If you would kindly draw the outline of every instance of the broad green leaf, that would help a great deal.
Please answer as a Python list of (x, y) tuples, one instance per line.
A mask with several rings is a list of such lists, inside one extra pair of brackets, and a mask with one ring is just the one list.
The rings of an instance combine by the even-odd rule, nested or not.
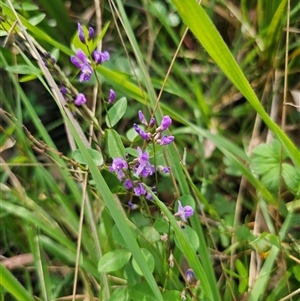
[(261, 182), (269, 189), (274, 192), (278, 191), (280, 181), (281, 167), (281, 147), (278, 141), (274, 140), (271, 145), (263, 144), (259, 145), (254, 149), (253, 154), (251, 161), (251, 166), (255, 174), (261, 176)]
[[(186, 225), (183, 225), (185, 226), (181, 228), (183, 234), (189, 242), (195, 252), (199, 247), (199, 239), (197, 234), (195, 230), (192, 228)], [(175, 243), (180, 250), (184, 253), (185, 253), (185, 247), (182, 245), (181, 245), (180, 241), (176, 235), (175, 237)]]
[(105, 169), (101, 169), (101, 173), (103, 177), (106, 182), (112, 193), (117, 193), (124, 192), (127, 190), (125, 190), (123, 185), (118, 179), (115, 174)]
[(298, 282), (300, 283), (300, 265), (296, 265), (292, 268), (293, 272), (293, 273)]
[[(127, 248), (127, 244), (124, 239), (117, 226), (115, 225), (112, 230), (112, 233), (114, 241), (121, 246), (125, 248)], [(136, 239), (137, 235), (136, 236), (136, 232), (132, 231), (132, 233), (135, 239)]]
[(118, 287), (120, 288), (116, 288), (112, 293), (108, 301), (129, 301), (129, 296), (127, 287)]
[(129, 300), (140, 301), (144, 301), (142, 300), (149, 301), (157, 301), (156, 297), (154, 296), (152, 291), (147, 283), (138, 283), (132, 286), (129, 286), (128, 292), (131, 299)]
[(124, 276), (128, 283), (130, 283), (130, 285), (134, 285), (139, 282), (140, 282), (141, 278), (141, 277), (134, 269), (130, 261), (125, 267), (124, 270)]
[(34, 17), (28, 20), (29, 21), (31, 25), (35, 26), (39, 24), (39, 23), (43, 21), (46, 16), (46, 14), (42, 13), (43, 14), (38, 14)]
[(284, 180), (286, 185), (291, 192), (297, 196), (300, 197), (300, 169), (292, 166), (290, 164), (284, 163), (282, 165), (282, 176)]
[(138, 133), (133, 129), (135, 128), (130, 128), (126, 133), (126, 137), (127, 137), (129, 141), (134, 142), (137, 137), (139, 137)]
[(126, 152), (123, 144), (121, 139), (119, 135), (115, 130), (111, 129), (107, 129), (106, 131), (105, 129), (105, 134), (106, 144), (108, 148), (108, 153), (111, 158), (116, 158), (120, 157), (125, 158), (125, 156)]
[[(94, 162), (97, 166), (99, 166), (103, 165), (103, 159), (102, 155), (99, 151), (92, 149), (87, 149), (87, 150), (92, 158)], [(72, 151), (72, 157), (73, 157), (75, 161), (79, 162), (81, 164), (87, 164), (85, 157), (84, 157), (79, 149)]]
[(98, 271), (101, 272), (106, 273), (116, 271), (122, 268), (129, 260), (131, 256), (131, 252), (129, 250), (125, 249), (121, 249), (117, 250), (114, 250), (107, 253), (103, 255), (99, 261), (98, 266)]
[[(149, 268), (150, 271), (153, 272), (155, 264), (155, 262), (153, 256), (147, 249), (141, 248), (142, 254), (143, 252), (144, 259), (146, 263)], [(132, 263), (135, 270), (139, 275), (143, 276), (143, 274), (139, 266), (135, 260), (136, 259), (133, 259)]]
[(143, 233), (145, 238), (151, 243), (152, 243), (156, 242), (160, 240), (160, 235), (153, 226), (145, 226), (147, 227), (143, 227), (142, 230)]
[(170, 228), (169, 224), (166, 221), (163, 217), (158, 217), (155, 221), (153, 226), (156, 230), (157, 231), (161, 233), (168, 233)]
[(111, 128), (112, 127), (113, 127), (121, 120), (125, 113), (127, 108), (127, 99), (124, 97), (121, 98), (121, 99), (114, 103), (113, 107), (109, 109), (108, 113), (105, 118), (107, 126)]
[(16, 299), (13, 300), (20, 301), (33, 301), (35, 300), (33, 296), (31, 296), (28, 292), (6, 268), (1, 264), (0, 265), (0, 285)]
[(24, 3), (20, 2), (18, 3), (14, 3), (13, 5), (16, 10), (25, 11), (39, 11), (39, 7), (37, 5), (30, 3)]
[[(168, 290), (170, 291), (165, 292), (163, 296), (164, 300), (165, 301), (171, 301), (178, 300), (182, 300), (182, 292), (173, 290)], [(188, 301), (192, 301), (192, 299), (187, 295), (185, 295), (186, 300), (185, 298), (184, 300)], [(202, 299), (200, 300), (202, 301)]]

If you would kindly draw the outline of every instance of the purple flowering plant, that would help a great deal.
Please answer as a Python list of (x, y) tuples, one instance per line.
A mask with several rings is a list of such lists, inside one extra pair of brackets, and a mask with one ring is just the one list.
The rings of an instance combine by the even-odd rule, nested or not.
[[(92, 156), (93, 162), (97, 162), (97, 168), (105, 172), (103, 176), (111, 191), (116, 194), (122, 205), (126, 208), (129, 216), (139, 211), (146, 217), (153, 221), (166, 218), (160, 210), (157, 201), (163, 194), (169, 194), (170, 201), (168, 205), (170, 210), (182, 229), (188, 226), (189, 220), (194, 214), (194, 207), (187, 205), (183, 206), (180, 200), (168, 191), (171, 182), (172, 172), (167, 160), (163, 155), (168, 146), (175, 142), (175, 138), (171, 133), (173, 119), (168, 115), (163, 115), (160, 121), (154, 117), (154, 112), (148, 117), (141, 109), (136, 112), (135, 121), (130, 124), (133, 139), (125, 137), (114, 129), (122, 118), (126, 125), (125, 113), (127, 106), (127, 101), (116, 100), (116, 92), (112, 89), (108, 89), (101, 98), (105, 100), (105, 105), (102, 112), (108, 120), (100, 121), (99, 136), (91, 134), (90, 145), (97, 146), (100, 151), (88, 147), (88, 154)], [(44, 65), (59, 79), (59, 91), (67, 103), (66, 107), (74, 113), (88, 112), (90, 126), (94, 127), (94, 116), (95, 112), (85, 111), (90, 102), (89, 94), (84, 92), (85, 86), (92, 86), (95, 80), (100, 84), (96, 71), (97, 66), (104, 64), (110, 60), (110, 53), (106, 51), (100, 51), (92, 47), (95, 36), (95, 30), (91, 27), (87, 28), (77, 23), (77, 47), (70, 59), (70, 65), (77, 71), (76, 78), (79, 85), (79, 91), (71, 84), (57, 73), (55, 68), (56, 60), (49, 54), (45, 54)], [(161, 242), (167, 250), (171, 247), (168, 245), (174, 241), (173, 225), (166, 219), (165, 221), (169, 226), (165, 229), (155, 229), (161, 238)], [(81, 152), (77, 152), (74, 156), (75, 161), (80, 163), (79, 169), (88, 163)], [(80, 122), (82, 115), (73, 114), (75, 122)], [(94, 197), (95, 190), (91, 189), (88, 194)], [(160, 183), (167, 179), (166, 186)], [(90, 176), (88, 169), (82, 170)], [(178, 204), (177, 211), (174, 207), (173, 203)], [(93, 187), (93, 180), (87, 183)], [(192, 276), (186, 275), (187, 280)], [(92, 132), (97, 133), (98, 128)]]

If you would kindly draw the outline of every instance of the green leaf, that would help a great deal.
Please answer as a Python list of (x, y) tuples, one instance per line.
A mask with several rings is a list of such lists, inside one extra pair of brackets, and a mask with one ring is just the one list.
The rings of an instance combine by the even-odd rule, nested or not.
[[(154, 258), (153, 256), (147, 249), (141, 248), (142, 254), (143, 252), (144, 259), (150, 271), (153, 272), (155, 264)], [(134, 258), (132, 262), (135, 270), (139, 275), (143, 276), (143, 274), (139, 266), (135, 260)]]
[[(103, 159), (102, 155), (99, 151), (92, 149), (87, 149), (87, 150), (92, 158), (94, 162), (97, 166), (99, 166), (103, 165)], [(80, 150), (81, 149), (77, 149), (72, 152), (72, 157), (73, 157), (75, 161), (80, 162), (78, 163), (86, 165), (87, 163), (86, 159), (85, 158), (82, 154)]]
[(19, 2), (21, 3), (14, 3), (13, 5), (16, 10), (27, 11), (38, 11), (39, 9), (40, 8), (36, 5), (31, 3), (25, 3)]
[(14, 66), (9, 66), (5, 68), (6, 70), (7, 71), (11, 73), (22, 74), (40, 74), (40, 70), (34, 67), (26, 65), (16, 65)]
[[(190, 227), (186, 225), (182, 228), (182, 232), (183, 234), (187, 239), (192, 247), (192, 248), (196, 253), (196, 251), (199, 247), (199, 239), (197, 234), (195, 230)], [(185, 248), (181, 244), (176, 234), (175, 239), (175, 243), (178, 248), (184, 253), (185, 253)]]
[(272, 62), (277, 51), (278, 45), (278, 43), (282, 34), (283, 27), (285, 23), (286, 13), (287, 0), (282, 0), (277, 9), (268, 28), (266, 35), (264, 38), (265, 42), (265, 48), (263, 54), (265, 59), (267, 59), (271, 62)]
[(154, 229), (155, 227), (156, 231), (163, 233), (168, 233), (170, 228), (169, 224), (166, 221), (163, 217), (159, 217), (155, 220), (154, 225)]
[(39, 24), (39, 23), (43, 21), (46, 16), (46, 14), (42, 13), (43, 14), (38, 14), (34, 17), (28, 20), (31, 25), (35, 26)]
[[(178, 300), (182, 300), (181, 296), (182, 292), (173, 290), (171, 290), (167, 291), (167, 292), (163, 294), (164, 301), (171, 301)], [(192, 300), (189, 296), (185, 295), (186, 299), (185, 300), (189, 301), (193, 301)]]
[(102, 169), (101, 172), (102, 175), (112, 193), (118, 193), (121, 191), (125, 192), (125, 190), (122, 183), (119, 181), (115, 174), (105, 169)]
[(99, 261), (98, 266), (98, 271), (106, 273), (116, 271), (122, 268), (129, 260), (131, 256), (131, 252), (129, 250), (125, 249), (121, 249), (117, 250), (111, 251), (103, 255)]
[(126, 111), (127, 107), (127, 99), (124, 97), (123, 97), (115, 103), (112, 108), (109, 109), (108, 113), (105, 118), (107, 126), (111, 128), (111, 127), (115, 126), (124, 115)]
[(279, 186), (281, 170), (281, 148), (280, 143), (275, 139), (271, 145), (263, 144), (259, 145), (254, 149), (253, 154), (251, 161), (251, 166), (253, 170), (257, 175), (261, 176), (261, 182), (268, 188), (275, 193), (278, 190)]
[(145, 239), (147, 239), (148, 242), (152, 243), (156, 242), (160, 240), (160, 236), (159, 234), (153, 226), (146, 226), (142, 228), (142, 231), (144, 235)]
[(296, 265), (292, 268), (293, 272), (293, 273), (298, 282), (300, 282), (300, 265)]
[(241, 277), (247, 277), (248, 275), (248, 273), (245, 267), (241, 261), (242, 260), (236, 259), (235, 262), (235, 264), (237, 271)]
[(134, 142), (138, 136), (139, 137), (140, 137), (136, 131), (135, 132), (134, 128), (130, 128), (126, 133), (126, 137), (127, 137), (129, 141)]
[(119, 135), (115, 130), (111, 129), (107, 129), (106, 131), (105, 129), (105, 137), (108, 149), (108, 153), (111, 158), (116, 158), (120, 157), (125, 158), (125, 154), (126, 154), (125, 148)]
[(24, 301), (34, 301), (34, 299), (28, 292), (14, 277), (1, 263), (0, 265), (0, 285), (16, 299), (13, 300)]
[(154, 296), (152, 291), (147, 283), (138, 283), (132, 286), (129, 286), (129, 290), (128, 288), (130, 298), (135, 301), (144, 301), (142, 300), (151, 301), (157, 301), (156, 297)]
[(290, 164), (284, 163), (282, 165), (282, 176), (284, 180), (286, 185), (291, 192), (297, 196), (300, 197), (300, 169), (292, 166)]
[(112, 293), (109, 299), (109, 301), (129, 301), (129, 296), (127, 287), (120, 287), (116, 289), (112, 292)]
[[(121, 246), (125, 248), (127, 248), (127, 244), (124, 239), (117, 226), (115, 224), (112, 230), (112, 233), (114, 241)], [(136, 236), (136, 232), (132, 231), (132, 233), (135, 239), (136, 239), (137, 235)]]

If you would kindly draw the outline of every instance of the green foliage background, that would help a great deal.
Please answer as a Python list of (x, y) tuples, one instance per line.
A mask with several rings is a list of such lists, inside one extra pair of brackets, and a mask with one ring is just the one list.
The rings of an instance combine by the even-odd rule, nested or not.
[[(36, 2), (1, 1), (1, 176), (0, 205), (1, 227), (0, 300), (60, 300), (64, 297), (73, 300), (181, 300), (184, 294), (187, 300), (299, 300), (300, 264), (299, 258), (300, 154), (299, 18), (300, 4), (294, 0), (254, 1), (202, 1), (201, 6), (195, 0), (149, 1), (68, 2), (40, 0)], [(165, 114), (174, 120), (168, 134), (175, 135), (175, 142), (164, 148), (148, 146), (156, 164), (171, 166), (170, 176), (159, 175), (147, 182), (148, 188), (155, 185), (158, 193), (153, 202), (134, 198), (139, 207), (131, 212), (126, 204), (130, 196), (114, 175), (108, 171), (112, 158), (136, 155), (135, 147), (144, 145), (132, 131), (139, 109), (156, 118), (158, 125)], [(77, 22), (97, 28), (97, 37), (87, 45), (92, 50), (100, 46), (111, 53), (110, 61), (95, 68), (95, 74), (88, 83), (78, 83), (78, 71), (70, 63), (70, 57), (81, 45), (77, 32)], [(88, 105), (75, 110), (60, 94), (60, 80), (75, 94), (83, 90), (88, 99)], [(196, 210), (184, 228), (174, 216), (178, 199)], [(55, 70), (48, 70), (41, 59), (46, 50), (56, 59)], [(117, 92), (117, 101), (111, 108), (105, 104), (110, 87)], [(183, 275), (188, 267), (195, 273), (195, 282), (189, 282)], [(168, 234), (168, 243), (161, 240), (162, 234)]]

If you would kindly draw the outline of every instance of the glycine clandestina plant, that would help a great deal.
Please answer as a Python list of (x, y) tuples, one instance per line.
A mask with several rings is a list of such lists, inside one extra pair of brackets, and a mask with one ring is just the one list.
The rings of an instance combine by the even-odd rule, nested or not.
[[(117, 178), (123, 185), (122, 195), (126, 191), (126, 201), (131, 213), (137, 212), (139, 208), (145, 218), (150, 219), (158, 237), (159, 249), (155, 244), (148, 246), (152, 251), (142, 250), (151, 257), (154, 249), (161, 264), (160, 270), (165, 269), (164, 273), (167, 273), (169, 268), (173, 268), (181, 258), (175, 260), (172, 254), (171, 246), (174, 241), (183, 254), (179, 256), (184, 256), (184, 251), (180, 242), (176, 241), (174, 232), (170, 222), (163, 212), (158, 211), (155, 202), (156, 196), (165, 191), (160, 191), (156, 186), (159, 176), (168, 176), (171, 168), (164, 163), (158, 164), (157, 151), (165, 148), (174, 141), (175, 137), (166, 133), (172, 123), (171, 116), (164, 115), (158, 126), (153, 116), (148, 122), (142, 111), (138, 110), (138, 116), (140, 124), (133, 123), (133, 128), (139, 138), (133, 141), (130, 149), (135, 151), (122, 156), (114, 157), (109, 152), (108, 157), (112, 158), (108, 173), (102, 157), (97, 157), (98, 161), (97, 166), (101, 166), (101, 171), (106, 171), (109, 175)], [(97, 66), (104, 63), (110, 59), (110, 55), (107, 51), (101, 52), (97, 50), (90, 52), (89, 43), (94, 37), (95, 33), (91, 27), (86, 31), (78, 22), (78, 37), (83, 47), (76, 50), (74, 55), (70, 56), (70, 62), (79, 72), (78, 81), (81, 86), (91, 82), (94, 75), (99, 85), (99, 82), (96, 71)], [(43, 59), (45, 65), (58, 82), (61, 93), (66, 101), (68, 109), (76, 116), (76, 112), (86, 108), (87, 97), (82, 90), (78, 92), (66, 79), (56, 65), (56, 61), (49, 53), (45, 53)], [(193, 231), (188, 225), (188, 218), (192, 217), (194, 213), (193, 207), (187, 204), (186, 200), (182, 199), (175, 201), (176, 210), (172, 202), (170, 206), (173, 215), (180, 226), (189, 236), (192, 232), (192, 238), (195, 252), (198, 242)], [(198, 282), (192, 269), (185, 271), (188, 267), (183, 267), (183, 272), (186, 288)], [(116, 92), (110, 88), (106, 104), (116, 108), (120, 100), (115, 103), (116, 97)], [(76, 162), (86, 165), (85, 157), (78, 150), (74, 150), (73, 155)], [(100, 257), (98, 271), (107, 273), (122, 268), (122, 266), (116, 266), (112, 271), (102, 267), (102, 261), (108, 257)], [(176, 287), (178, 293), (181, 289), (181, 293), (183, 299), (186, 293), (181, 284), (174, 277), (170, 282), (177, 282)], [(110, 143), (103, 138), (100, 144), (96, 139), (90, 143), (96, 143), (100, 150), (105, 142)], [(131, 253), (123, 248), (126, 259), (123, 264), (128, 263)], [(95, 159), (96, 153), (95, 149), (88, 149), (90, 155)], [(167, 280), (161, 278), (159, 282), (167, 288)], [(169, 267), (164, 263), (169, 256)], [(106, 131), (99, 130), (101, 138)], [(115, 124), (111, 126), (107, 123), (109, 132)], [(94, 189), (91, 183), (87, 191), (90, 192), (89, 188)], [(104, 107), (108, 117), (110, 112)], [(140, 274), (139, 270), (135, 267), (136, 272)], [(93, 195), (98, 193), (93, 190)], [(109, 255), (109, 251), (104, 255)], [(152, 212), (152, 208), (156, 209)]]

